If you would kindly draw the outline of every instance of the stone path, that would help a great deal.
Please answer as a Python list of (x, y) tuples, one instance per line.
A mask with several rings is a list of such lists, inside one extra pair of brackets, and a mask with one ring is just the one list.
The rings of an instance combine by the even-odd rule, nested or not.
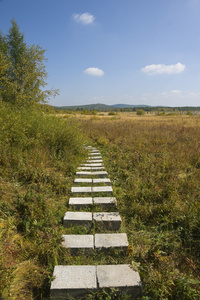
[[(119, 249), (122, 251), (127, 251), (128, 243), (127, 234), (119, 232), (121, 225), (121, 218), (117, 210), (117, 202), (115, 197), (113, 197), (113, 191), (111, 186), (111, 182), (103, 165), (103, 161), (99, 151), (95, 148), (89, 146), (88, 149), (89, 154), (86, 163), (79, 167), (74, 182), (75, 186), (71, 188), (71, 196), (69, 202), (70, 209), (65, 214), (63, 220), (63, 226), (67, 228), (74, 228), (74, 226), (83, 226), (88, 230), (93, 229), (95, 234), (69, 234), (63, 235), (63, 239), (62, 246), (70, 250), (71, 255), (75, 255), (82, 251), (81, 254), (90, 255), (93, 251), (97, 251), (113, 249)], [(55, 266), (53, 275), (54, 279), (51, 284), (51, 299), (60, 300), (82, 297), (90, 292), (95, 292), (104, 289), (109, 292), (112, 288), (116, 288), (119, 292), (124, 292), (129, 295), (131, 295), (131, 299), (140, 297), (142, 288), (139, 273), (133, 270), (129, 264), (114, 264), (112, 265), (63, 265)]]

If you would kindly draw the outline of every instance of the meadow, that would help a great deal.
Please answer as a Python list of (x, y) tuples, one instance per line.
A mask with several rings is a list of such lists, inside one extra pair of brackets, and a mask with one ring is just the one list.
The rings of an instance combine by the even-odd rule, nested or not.
[[(49, 292), (54, 266), (58, 264), (105, 264), (130, 263), (134, 269), (139, 271), (143, 285), (143, 295), (142, 300), (159, 299), (200, 299), (200, 263), (199, 259), (200, 239), (200, 205), (199, 201), (200, 183), (200, 117), (183, 115), (173, 116), (157, 116), (150, 113), (140, 117), (133, 113), (99, 113), (95, 115), (69, 114), (59, 114), (59, 118), (51, 111), (46, 113), (43, 106), (33, 106), (22, 108), (6, 104), (0, 103), (0, 218), (0, 298), (6, 300), (49, 299)], [(61, 246), (62, 234), (71, 233), (84, 234), (90, 232), (85, 228), (70, 228), (66, 230), (62, 224), (63, 217), (67, 209), (71, 188), (77, 167), (84, 161), (87, 155), (84, 144), (94, 145), (101, 151), (106, 169), (112, 182), (113, 190), (118, 202), (117, 208), (123, 220), (122, 232), (127, 232), (130, 244), (126, 254), (113, 249), (108, 253), (96, 253), (86, 256), (82, 253), (75, 257), (66, 249)], [(112, 294), (105, 292), (89, 295), (87, 299), (109, 300), (114, 299), (132, 299), (126, 295), (116, 296), (114, 289)]]
[(130, 245), (128, 249), (127, 259), (140, 273), (143, 284), (143, 299), (200, 299), (200, 182), (200, 116), (174, 115), (158, 116), (149, 114), (141, 117), (134, 114), (120, 113), (114, 116), (102, 115), (86, 117), (82, 116), (78, 118), (83, 130), (93, 144), (99, 148), (103, 156), (105, 166), (110, 176), (118, 204), (118, 209), (124, 221), (124, 229), (128, 235)]

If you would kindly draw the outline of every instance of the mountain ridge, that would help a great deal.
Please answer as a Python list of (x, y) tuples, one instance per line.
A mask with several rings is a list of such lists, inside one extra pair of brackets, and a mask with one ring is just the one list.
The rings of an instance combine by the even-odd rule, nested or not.
[(54, 106), (55, 109), (61, 109), (65, 110), (70, 109), (68, 110), (81, 109), (99, 110), (105, 109), (109, 109), (126, 108), (130, 108), (137, 107), (135, 108), (148, 107), (153, 107), (149, 105), (138, 105), (120, 104), (108, 105), (100, 103), (95, 103), (97, 104), (80, 105), (68, 106)]

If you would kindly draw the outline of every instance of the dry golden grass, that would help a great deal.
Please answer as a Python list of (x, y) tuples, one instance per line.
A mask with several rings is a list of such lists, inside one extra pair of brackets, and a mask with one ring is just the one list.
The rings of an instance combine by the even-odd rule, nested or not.
[(120, 213), (123, 218), (131, 247), (130, 262), (138, 263), (143, 283), (143, 288), (145, 299), (195, 299), (200, 299), (200, 262), (199, 258), (200, 240), (200, 206), (199, 202), (200, 188), (200, 116), (168, 115), (160, 116), (149, 114), (138, 116), (133, 113), (120, 113), (115, 116), (110, 116), (79, 118), (83, 131), (88, 135), (92, 144), (97, 146), (102, 152), (106, 168), (111, 178)]

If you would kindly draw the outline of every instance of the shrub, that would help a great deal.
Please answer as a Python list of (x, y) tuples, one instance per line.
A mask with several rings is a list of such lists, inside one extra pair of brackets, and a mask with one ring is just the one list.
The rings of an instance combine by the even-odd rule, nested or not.
[(66, 260), (66, 256), (61, 246), (61, 237), (63, 233), (62, 218), (66, 210), (66, 200), (69, 195), (75, 170), (87, 153), (83, 146), (85, 138), (76, 121), (70, 118), (66, 120), (53, 116), (42, 114), (40, 109), (34, 108), (20, 108), (0, 103), (0, 192), (1, 198), (0, 209), (0, 298), (9, 299), (11, 294), (13, 299), (40, 299), (48, 296), (49, 287), (54, 265)]
[(137, 109), (136, 112), (136, 114), (140, 116), (145, 114), (145, 111), (142, 109)]

